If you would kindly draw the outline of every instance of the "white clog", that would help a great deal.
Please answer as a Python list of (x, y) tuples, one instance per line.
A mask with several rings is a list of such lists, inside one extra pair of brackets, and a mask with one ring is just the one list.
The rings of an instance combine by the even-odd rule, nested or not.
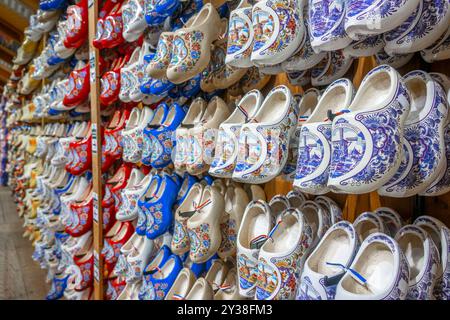
[(299, 276), (302, 272), (303, 266), (313, 241), (313, 231), (307, 220), (299, 209), (288, 209), (282, 213), (279, 221), (271, 231), (268, 239), (263, 245), (259, 253), (258, 264), (258, 271), (255, 296), (257, 300), (291, 300), (295, 297)]
[(307, 259), (304, 266), (296, 296), (296, 300), (334, 300), (337, 284), (344, 275), (345, 269), (349, 267), (353, 260), (358, 248), (358, 240), (355, 229), (352, 224), (346, 221), (340, 221), (332, 226), (325, 234), (317, 246)]
[(227, 51), (225, 59), (225, 63), (232, 66), (240, 68), (247, 68), (253, 65), (250, 59), (252, 49), (254, 33), (252, 23), (252, 5), (246, 0), (241, 0), (238, 6), (230, 14), (228, 31), (228, 36)]
[(335, 299), (338, 300), (405, 300), (407, 293), (410, 273), (407, 261), (401, 249), (395, 240), (385, 234), (379, 233), (374, 233), (367, 238), (362, 244), (351, 265), (346, 271), (345, 275), (337, 285)]
[(254, 36), (253, 47), (251, 55), (251, 62), (271, 66), (279, 64), (291, 56), (297, 50), (303, 39), (306, 30), (301, 23), (300, 19), (302, 18), (297, 9), (297, 0), (288, 0), (290, 1), (277, 0), (269, 1), (265, 0), (261, 0), (254, 5), (252, 11), (252, 20)]
[(323, 51), (332, 51), (342, 49), (348, 46), (352, 40), (345, 31), (344, 26), (345, 22), (346, 2), (342, 1), (314, 0), (308, 0), (309, 12), (309, 28), (311, 40), (311, 45), (316, 52)]
[(238, 147), (239, 137), (242, 125), (250, 121), (259, 109), (262, 103), (263, 97), (261, 93), (257, 90), (252, 90), (245, 95), (238, 103), (233, 113), (220, 125), (215, 148), (215, 155), (210, 167), (209, 172), (212, 176), (227, 178), (231, 178), (233, 173), (238, 155), (239, 149)]
[[(328, 183), (328, 187), (334, 191), (339, 192), (359, 194), (373, 191), (379, 188), (392, 178), (399, 168), (403, 151), (402, 142), (403, 134), (402, 130), (407, 117), (410, 105), (410, 98), (409, 93), (399, 73), (390, 66), (384, 65), (372, 69), (364, 78), (352, 103), (348, 108), (349, 112), (338, 116), (334, 118), (332, 128), (332, 152)], [(368, 99), (371, 103), (367, 104)]]
[(297, 121), (297, 114), (295, 106), (295, 101), (289, 89), (285, 86), (279, 86), (272, 89), (253, 118), (247, 123), (242, 126), (239, 141), (239, 151), (236, 166), (232, 176), (235, 181), (260, 184), (268, 181), (276, 177), (282, 170), (287, 161), (289, 142), (291, 137), (294, 132)]
[(394, 1), (384, 0), (380, 1), (374, 0), (363, 1), (353, 0), (349, 0), (347, 4), (345, 27), (346, 32), (352, 39), (359, 40), (368, 36), (375, 35), (379, 35), (398, 27), (400, 25), (412, 14), (421, 0), (406, 0)]
[(358, 238), (360, 243), (361, 243), (370, 235), (377, 232), (384, 233), (387, 231), (383, 221), (381, 217), (372, 212), (364, 212), (357, 217), (353, 223)]
[(433, 45), (448, 29), (450, 21), (450, 7), (448, 3), (444, 1), (426, 0), (420, 0), (416, 8), (404, 22), (396, 28), (384, 34), (384, 39), (386, 43), (385, 50), (388, 54), (400, 54), (411, 53), (425, 49)]
[(426, 231), (415, 225), (406, 225), (400, 229), (395, 237), (408, 262), (410, 271), (409, 286), (408, 293), (406, 299), (411, 300), (434, 300), (433, 291), (440, 266), (440, 259), (438, 249)]
[(426, 191), (429, 186), (436, 180), (446, 166), (447, 160), (445, 153), (444, 129), (447, 123), (448, 105), (446, 95), (440, 85), (436, 82), (425, 72), (419, 70), (410, 72), (403, 78), (406, 86), (411, 94), (410, 111), (404, 126), (403, 152), (400, 167), (392, 178), (378, 191), (381, 195), (395, 197), (409, 197)]
[(269, 233), (273, 226), (273, 221), (269, 207), (265, 201), (257, 200), (249, 203), (244, 214), (241, 225), (239, 229), (237, 241), (237, 264), (239, 280), (239, 292), (241, 296), (248, 298), (253, 298), (255, 294), (258, 271), (258, 258), (261, 246), (267, 238)]
[(316, 106), (314, 111), (302, 125), (299, 139), (298, 158), (295, 181), (293, 185), (305, 193), (318, 194), (323, 194), (329, 191), (327, 187), (328, 175), (331, 158), (331, 119), (327, 119), (330, 111), (332, 115), (348, 108), (353, 98), (354, 92), (354, 88), (349, 79), (341, 79), (334, 82), (325, 90)]

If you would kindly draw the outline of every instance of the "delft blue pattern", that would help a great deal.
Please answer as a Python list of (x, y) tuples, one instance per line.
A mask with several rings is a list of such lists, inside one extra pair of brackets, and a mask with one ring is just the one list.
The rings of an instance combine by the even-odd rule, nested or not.
[(436, 280), (436, 285), (434, 289), (434, 295), (437, 299), (444, 300), (450, 300), (450, 265), (449, 261), (450, 253), (450, 236), (448, 228), (444, 229), (444, 230), (444, 239), (440, 239), (442, 240), (444, 245), (447, 245), (445, 249), (443, 249), (447, 251), (447, 261), (441, 261), (444, 271), (441, 277)]
[(314, 38), (320, 38), (320, 40), (326, 42), (335, 40), (338, 38), (347, 37), (344, 27), (345, 5), (345, 1), (341, 0), (329, 0), (315, 1), (309, 0), (309, 6), (310, 36)]
[(433, 271), (433, 268), (437, 268), (440, 264), (439, 263), (439, 255), (438, 250), (436, 246), (429, 237), (429, 249), (432, 254), (428, 257), (428, 261), (424, 261), (426, 264), (426, 268), (422, 278), (417, 281), (417, 283), (409, 287), (408, 293), (406, 299), (413, 300), (429, 300), (432, 296), (435, 282), (436, 272), (437, 271)]
[[(445, 0), (421, 0), (418, 7), (404, 23), (399, 27), (385, 34), (385, 39), (388, 41), (392, 41), (396, 40), (396, 44), (412, 43), (426, 37), (431, 32), (432, 32), (436, 25), (440, 23), (449, 9), (449, 2)], [(412, 29), (411, 26), (414, 21), (416, 23)], [(417, 19), (418, 14), (421, 16)]]
[[(448, 114), (442, 114), (442, 106), (446, 106), (444, 98), (445, 94), (440, 86), (436, 86), (437, 95), (435, 93), (433, 105), (429, 113), (424, 120), (413, 124), (405, 126), (404, 135), (404, 143), (409, 144), (409, 148), (404, 146), (405, 157), (398, 171), (388, 184), (393, 183), (405, 172), (407, 163), (411, 161), (410, 157), (412, 157), (412, 167), (407, 176), (394, 185), (385, 190), (390, 191), (398, 189), (403, 190), (413, 188), (419, 185), (429, 176), (435, 172), (438, 165), (443, 156), (440, 140), (439, 129), (442, 125), (442, 122)], [(417, 74), (413, 72), (409, 75), (413, 76)], [(421, 77), (421, 72), (416, 73)], [(412, 154), (408, 153), (411, 149)]]
[[(399, 159), (398, 155), (401, 154), (401, 136), (398, 129), (401, 117), (408, 111), (410, 99), (404, 84), (400, 82), (396, 90), (394, 97), (388, 105), (382, 109), (369, 112), (358, 113), (354, 118), (367, 128), (372, 138), (373, 144), (372, 153), (369, 161), (365, 168), (352, 177), (340, 182), (340, 184), (344, 186), (349, 184), (353, 186), (358, 186), (372, 183), (382, 178), (384, 175)], [(348, 172), (336, 165), (340, 158), (334, 158), (338, 155), (333, 153), (331, 169), (330, 173), (332, 177), (340, 177)], [(399, 100), (403, 96), (408, 102), (407, 106), (401, 104)], [(378, 68), (371, 71), (380, 70)]]
[[(301, 179), (312, 174), (323, 161), (324, 151), (324, 146), (322, 142), (315, 134), (311, 133), (307, 126), (303, 126), (301, 130), (300, 140), (298, 154), (298, 164), (296, 174), (296, 179)], [(308, 187), (317, 188), (314, 186), (324, 186), (328, 179), (328, 168), (321, 175), (311, 180), (301, 183), (300, 187)], [(321, 132), (327, 141), (331, 141), (331, 124), (324, 124), (318, 127), (318, 131)]]
[(363, 133), (355, 126), (350, 124), (347, 120), (340, 118), (333, 125), (333, 129), (332, 136), (338, 138), (332, 141), (332, 151), (330, 171), (330, 176), (334, 178), (339, 176), (354, 169), (355, 166), (361, 161), (366, 149), (366, 145)]
[(391, 15), (399, 10), (408, 0), (349, 0), (348, 3), (346, 15), (349, 17), (357, 16), (357, 20), (361, 20), (368, 19), (376, 17), (384, 18)]

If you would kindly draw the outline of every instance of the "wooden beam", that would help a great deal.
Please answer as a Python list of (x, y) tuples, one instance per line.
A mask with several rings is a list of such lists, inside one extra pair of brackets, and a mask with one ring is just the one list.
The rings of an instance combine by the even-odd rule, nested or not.
[(89, 30), (90, 74), (91, 119), (92, 141), (92, 168), (93, 178), (94, 200), (94, 221), (93, 225), (94, 257), (94, 300), (103, 300), (104, 292), (103, 277), (104, 273), (103, 260), (101, 255), (101, 251), (103, 246), (103, 216), (101, 203), (103, 198), (101, 168), (102, 141), (101, 132), (101, 120), (99, 94), (100, 94), (100, 84), (99, 63), (98, 63), (100, 51), (92, 45), (96, 35), (96, 28), (98, 13), (99, 0), (92, 0), (90, 4), (88, 16)]
[(9, 25), (13, 27), (13, 28), (22, 32), (27, 27), (29, 23), (27, 19), (17, 13), (6, 6), (1, 4), (0, 5), (0, 20), (4, 21), (5, 22)]

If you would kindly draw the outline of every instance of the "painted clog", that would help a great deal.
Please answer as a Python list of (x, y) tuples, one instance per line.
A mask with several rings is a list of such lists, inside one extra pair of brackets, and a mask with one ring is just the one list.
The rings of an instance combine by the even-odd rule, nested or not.
[(249, 183), (264, 183), (276, 177), (282, 170), (287, 161), (287, 153), (290, 139), (295, 129), (297, 114), (295, 106), (295, 101), (289, 89), (285, 86), (279, 86), (272, 89), (252, 119), (242, 126), (239, 139), (239, 152), (237, 158), (236, 166), (232, 176), (234, 180)]
[(164, 300), (165, 296), (169, 291), (182, 268), (182, 263), (180, 258), (175, 255), (171, 255), (162, 266), (159, 267), (149, 274), (145, 280), (145, 282), (141, 288), (139, 294), (139, 300)]
[(413, 13), (420, 1), (421, 0), (405, 1), (407, 0), (393, 1), (376, 1), (372, 0), (366, 1), (350, 0), (347, 5), (345, 25), (345, 31), (353, 40), (360, 40), (368, 36), (377, 35), (382, 34), (396, 28), (404, 22)]
[(188, 157), (191, 152), (192, 145), (189, 142), (190, 139), (189, 134), (189, 129), (193, 127), (198, 124), (201, 120), (206, 106), (206, 102), (201, 98), (196, 98), (191, 104), (185, 117), (175, 132), (176, 137), (174, 166), (178, 172), (182, 172), (186, 170), (186, 166)]
[(335, 300), (404, 300), (407, 295), (410, 270), (406, 258), (396, 241), (387, 235), (380, 233), (373, 233), (363, 242), (350, 267), (345, 269), (346, 273), (337, 286)]
[(387, 231), (382, 218), (376, 214), (372, 212), (365, 212), (360, 214), (353, 223), (353, 225), (356, 231), (359, 243), (361, 243), (370, 235), (378, 232), (382, 233), (386, 233)]
[(306, 258), (313, 240), (312, 229), (299, 209), (290, 209), (281, 213), (280, 219), (268, 235), (268, 239), (263, 245), (259, 253), (258, 263), (257, 267), (258, 271), (255, 296), (257, 300), (290, 300), (294, 298), (297, 290), (297, 284)]
[(303, 39), (305, 31), (300, 22), (300, 17), (296, 9), (297, 1), (293, 1), (285, 2), (276, 0), (274, 1), (260, 1), (255, 4), (252, 9), (252, 19), (254, 38), (251, 60), (254, 63), (262, 64), (271, 66), (281, 63), (293, 54), (299, 46)]
[(419, 51), (427, 48), (434, 44), (448, 29), (450, 18), (450, 7), (448, 3), (444, 2), (436, 2), (432, 0), (420, 0), (416, 7), (409, 17), (400, 25), (396, 28), (384, 34), (384, 39), (386, 43), (385, 50), (388, 54), (404, 54)]
[(346, 221), (342, 221), (333, 225), (324, 235), (317, 246), (307, 259), (304, 265), (300, 280), (300, 284), (296, 296), (296, 300), (334, 300), (337, 284), (344, 275), (345, 271), (343, 268), (348, 268), (352, 262), (358, 248), (358, 240), (353, 225)]
[[(433, 183), (429, 186), (425, 192), (421, 193), (421, 195), (428, 196), (436, 196), (441, 195), (447, 193), (450, 189), (450, 172), (448, 168), (450, 168), (450, 150), (449, 146), (450, 132), (450, 117), (447, 117), (447, 119), (444, 131), (444, 136), (446, 164), (438, 176)], [(439, 83), (447, 94), (447, 102), (450, 102), (449, 98), (450, 96), (450, 81), (444, 74), (436, 73), (428, 73), (435, 81)]]
[(219, 127), (224, 120), (229, 117), (230, 113), (228, 106), (220, 97), (215, 96), (208, 104), (198, 124), (189, 130), (190, 143), (191, 145), (186, 165), (187, 171), (192, 175), (198, 175), (207, 171), (214, 157), (215, 143)]
[(329, 170), (331, 159), (331, 122), (328, 113), (331, 109), (331, 115), (348, 108), (352, 100), (354, 92), (352, 83), (347, 79), (342, 79), (334, 82), (325, 90), (318, 102), (313, 113), (302, 124), (299, 140), (298, 158), (296, 174), (294, 186), (307, 193), (318, 194), (323, 194), (329, 191), (327, 185)]
[(378, 191), (382, 195), (396, 197), (408, 197), (425, 191), (436, 179), (440, 174), (446, 163), (444, 132), (448, 110), (448, 106), (445, 93), (438, 83), (433, 80), (428, 74), (422, 71), (413, 71), (404, 76), (405, 85), (411, 93), (411, 109), (406, 120), (404, 129), (403, 150), (403, 156), (401, 164), (395, 175)]
[[(348, 108), (349, 112), (336, 116), (333, 121), (331, 137), (332, 143), (332, 151), (328, 183), (328, 187), (337, 192), (354, 193), (358, 194), (370, 192), (379, 188), (391, 179), (400, 166), (402, 151), (402, 130), (408, 114), (410, 103), (409, 92), (397, 71), (386, 65), (373, 68), (363, 80), (352, 103)], [(374, 102), (369, 106), (365, 103), (369, 98)], [(375, 84), (379, 84), (376, 91), (372, 88)]]
[(210, 174), (217, 177), (228, 178), (232, 176), (238, 154), (238, 143), (241, 126), (248, 121), (255, 115), (262, 103), (262, 94), (257, 90), (252, 90), (245, 95), (239, 102), (235, 110), (228, 119), (223, 122), (220, 126), (216, 143), (214, 160), (212, 162), (209, 171)]
[(205, 186), (202, 196), (199, 205), (199, 208), (195, 212), (188, 220), (186, 225), (188, 230), (190, 245), (190, 258), (192, 262), (199, 263), (204, 262), (216, 253), (219, 247), (221, 242), (220, 221), (220, 217), (223, 213), (224, 207), (225, 206), (224, 199), (216, 187)]
[(318, 1), (308, 0), (309, 20), (309, 28), (312, 48), (316, 51), (329, 51), (338, 50), (346, 47), (350, 44), (352, 40), (346, 33), (344, 28), (345, 24), (346, 2), (332, 2), (325, 0)]
[(419, 227), (414, 225), (406, 225), (399, 230), (395, 237), (395, 239), (404, 253), (408, 262), (410, 271), (409, 286), (408, 293), (406, 299), (411, 300), (427, 300), (434, 299), (433, 290), (436, 282), (436, 278), (440, 264), (440, 259), (438, 249), (426, 231)]
[(372, 36), (365, 38), (361, 40), (352, 42), (349, 46), (343, 49), (343, 53), (347, 56), (351, 56), (356, 58), (361, 57), (368, 57), (376, 54), (381, 51), (384, 47), (384, 41), (381, 35), (375, 35), (377, 36)]
[(180, 255), (185, 253), (190, 250), (190, 243), (189, 236), (187, 228), (187, 221), (194, 213), (201, 208), (197, 207), (201, 205), (201, 199), (203, 192), (203, 184), (197, 183), (192, 186), (185, 199), (177, 209), (175, 213), (175, 222), (171, 246), (172, 251), (176, 254)]
[(259, 273), (258, 268), (258, 258), (261, 246), (267, 239), (269, 233), (273, 226), (273, 221), (270, 209), (266, 202), (262, 200), (257, 200), (249, 203), (244, 214), (238, 234), (237, 243), (237, 264), (239, 280), (239, 292), (243, 297), (252, 298), (255, 296), (257, 278)]
[(173, 41), (173, 47), (171, 59), (167, 71), (167, 77), (172, 83), (179, 84), (190, 79), (205, 69), (209, 63), (210, 57), (210, 46), (213, 41), (217, 39), (219, 31), (217, 27), (220, 23), (220, 18), (217, 12), (211, 4), (205, 4), (197, 15), (195, 19), (189, 27), (180, 29), (175, 33)]
[(247, 194), (244, 189), (238, 186), (234, 187), (228, 186), (224, 194), (225, 206), (224, 212), (221, 218), (221, 227), (222, 241), (217, 252), (220, 258), (226, 261), (226, 259), (235, 255), (236, 251), (236, 246), (237, 234), (239, 230), (244, 212), (247, 205), (250, 201)]
[(245, 68), (253, 66), (250, 58), (252, 49), (253, 39), (252, 14), (252, 5), (246, 0), (242, 0), (236, 8), (230, 14), (228, 31), (228, 38), (227, 51), (225, 61), (225, 63), (235, 67)]

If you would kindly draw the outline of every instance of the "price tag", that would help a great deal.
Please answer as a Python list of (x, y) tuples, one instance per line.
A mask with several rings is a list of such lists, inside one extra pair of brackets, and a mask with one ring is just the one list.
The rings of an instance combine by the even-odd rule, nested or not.
[(89, 0), (88, 2), (88, 6), (89, 8), (93, 6), (94, 2), (94, 0)]
[(94, 123), (91, 125), (92, 137), (92, 154), (97, 154), (97, 125), (98, 124)]
[(93, 253), (94, 255), (94, 280), (97, 282), (101, 281), (100, 280), (99, 256), (98, 252), (95, 249)]
[(93, 85), (96, 81), (96, 71), (95, 67), (96, 55), (95, 51), (91, 50), (89, 55), (90, 71), (90, 81)]
[(98, 194), (95, 192), (93, 192), (93, 220), (94, 222), (98, 222), (99, 211), (98, 202)]

